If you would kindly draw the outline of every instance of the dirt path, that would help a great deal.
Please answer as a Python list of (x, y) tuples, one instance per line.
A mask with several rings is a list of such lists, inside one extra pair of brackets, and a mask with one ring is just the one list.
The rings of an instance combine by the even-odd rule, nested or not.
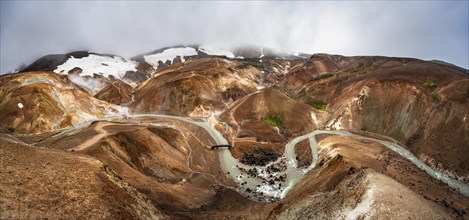
[(108, 131), (104, 130), (103, 127), (105, 126), (112, 125), (112, 123), (106, 122), (98, 122), (98, 123), (95, 129), (98, 133), (97, 135), (81, 144), (73, 148), (69, 149), (71, 151), (80, 151), (85, 149), (91, 146), (96, 143), (103, 138), (109, 135)]
[[(304, 174), (314, 167), (317, 159), (317, 145), (315, 136), (319, 134), (331, 134), (343, 136), (347, 136), (360, 137), (364, 139), (380, 143), (389, 149), (397, 153), (411, 162), (431, 176), (447, 184), (458, 191), (465, 196), (469, 196), (469, 186), (462, 182), (451, 178), (446, 174), (439, 171), (435, 170), (419, 160), (417, 157), (396, 143), (362, 136), (345, 131), (314, 130), (316, 131), (295, 138), (288, 143), (285, 147), (285, 155), (288, 161), (292, 163), (287, 166), (288, 179), (289, 185), (280, 187), (280, 191), (276, 189), (268, 192), (276, 196), (284, 197), (286, 194)], [(237, 167), (244, 167), (247, 171), (250, 167), (241, 163), (231, 155), (230, 151), (226, 149), (219, 151), (222, 163), (222, 167), (231, 175), (236, 182), (246, 182), (247, 186), (254, 185), (263, 185), (256, 182), (252, 179), (245, 178), (240, 172)], [(191, 123), (205, 129), (217, 144), (229, 144), (222, 134), (212, 127), (205, 121), (194, 120), (193, 118), (168, 115), (154, 114), (136, 114), (128, 116), (132, 118), (137, 117), (154, 117), (174, 119)], [(307, 168), (300, 171), (296, 168), (297, 162), (295, 158), (294, 148), (299, 141), (309, 138), (310, 146), (313, 153), (313, 163)], [(99, 121), (95, 129), (99, 134), (76, 147), (69, 150), (78, 151), (83, 150), (91, 146), (109, 134), (103, 127), (113, 123)], [(292, 175), (294, 173), (299, 175)]]

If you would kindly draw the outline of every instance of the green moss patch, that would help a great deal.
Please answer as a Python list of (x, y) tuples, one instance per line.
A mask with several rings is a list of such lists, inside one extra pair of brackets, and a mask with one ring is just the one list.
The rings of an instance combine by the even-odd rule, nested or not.
[(265, 123), (271, 125), (271, 126), (282, 127), (282, 123), (283, 124), (279, 117), (269, 117), (265, 119), (262, 120), (265, 122)]
[(327, 104), (326, 102), (325, 104), (325, 102), (321, 100), (322, 101), (319, 101), (311, 102), (309, 105), (314, 108), (322, 111), (325, 111)]
[(334, 76), (336, 73), (334, 72), (330, 72), (332, 73), (328, 73), (322, 74), (313, 78), (313, 80), (317, 80), (326, 78)]
[(423, 84), (422, 82), (422, 86), (425, 88), (428, 88), (433, 89), (437, 87), (437, 84), (432, 82), (425, 82)]
[(431, 94), (433, 98), (436, 102), (438, 102), (442, 99), (441, 98), (438, 94), (439, 93), (433, 92)]

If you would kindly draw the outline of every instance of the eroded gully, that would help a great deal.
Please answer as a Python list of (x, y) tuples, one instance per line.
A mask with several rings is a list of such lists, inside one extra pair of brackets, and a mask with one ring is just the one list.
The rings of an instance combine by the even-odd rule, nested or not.
[[(469, 186), (463, 182), (452, 178), (445, 173), (439, 171), (432, 168), (421, 161), (413, 154), (396, 143), (358, 135), (345, 131), (316, 130), (307, 134), (295, 138), (289, 141), (285, 146), (285, 152), (279, 159), (264, 166), (254, 166), (243, 164), (233, 157), (229, 149), (223, 148), (219, 148), (219, 155), (222, 168), (240, 187), (240, 192), (260, 201), (272, 201), (284, 198), (287, 194), (304, 175), (316, 166), (318, 158), (316, 135), (323, 134), (327, 134), (361, 138), (367, 140), (377, 142), (400, 155), (434, 178), (443, 182), (463, 195), (469, 198)], [(222, 134), (212, 127), (206, 120), (187, 117), (176, 116), (157, 114), (135, 114), (126, 116), (129, 118), (148, 117), (152, 117), (173, 119), (190, 123), (198, 126), (206, 130), (215, 141), (217, 145), (225, 145), (229, 144)], [(295, 148), (296, 144), (307, 139), (309, 140), (312, 156), (312, 161), (311, 165), (304, 168), (299, 168), (295, 152)], [(118, 119), (118, 117), (106, 118), (103, 120), (111, 120)], [(88, 123), (84, 123), (79, 127), (84, 127)], [(266, 172), (269, 168), (270, 172)]]
[[(421, 161), (413, 154), (396, 143), (358, 135), (345, 131), (316, 130), (307, 134), (295, 138), (286, 143), (284, 155), (276, 161), (262, 167), (258, 166), (252, 166), (243, 164), (233, 157), (229, 149), (225, 148), (220, 148), (219, 153), (221, 165), (225, 173), (229, 174), (236, 183), (249, 194), (256, 194), (267, 198), (278, 199), (284, 198), (286, 195), (305, 174), (316, 166), (318, 156), (316, 135), (323, 134), (327, 134), (361, 138), (367, 140), (377, 142), (400, 155), (434, 178), (443, 182), (452, 188), (455, 189), (465, 196), (469, 198), (469, 186), (463, 182), (452, 178), (445, 173), (439, 171), (432, 168)], [(155, 114), (135, 114), (128, 117), (156, 117), (174, 119), (187, 122), (196, 125), (205, 129), (216, 142), (216, 144), (221, 145), (229, 144), (222, 134), (215, 129), (204, 120), (185, 117)], [(311, 165), (305, 168), (298, 168), (298, 162), (296, 159), (295, 148), (296, 144), (308, 138), (312, 154), (312, 161)], [(266, 181), (270, 175), (274, 176), (281, 176), (286, 174), (285, 178), (273, 184), (267, 184)], [(265, 173), (265, 169), (276, 165), (286, 167), (277, 172)], [(257, 179), (247, 172), (249, 170), (257, 172)]]

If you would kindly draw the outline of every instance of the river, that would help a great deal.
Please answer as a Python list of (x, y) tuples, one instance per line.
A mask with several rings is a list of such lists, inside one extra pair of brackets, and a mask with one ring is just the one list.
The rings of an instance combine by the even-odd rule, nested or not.
[[(463, 182), (452, 178), (445, 173), (439, 171), (432, 168), (421, 161), (413, 154), (396, 143), (388, 141), (353, 134), (347, 131), (316, 130), (307, 134), (295, 138), (289, 141), (285, 146), (285, 152), (279, 159), (264, 166), (252, 166), (243, 164), (233, 157), (229, 149), (225, 148), (219, 148), (219, 154), (222, 168), (242, 189), (242, 193), (251, 195), (259, 199), (275, 200), (284, 198), (287, 194), (304, 175), (316, 166), (318, 156), (316, 135), (323, 134), (337, 135), (351, 137), (357, 137), (367, 140), (377, 142), (385, 146), (389, 149), (397, 153), (414, 164), (419, 168), (434, 178), (439, 180), (445, 183), (452, 188), (457, 190), (464, 196), (469, 197), (469, 186)], [(174, 119), (191, 123), (203, 128), (208, 132), (218, 145), (224, 145), (229, 144), (222, 134), (204, 120), (187, 117), (153, 114), (135, 114), (128, 117), (156, 117)], [(311, 165), (305, 168), (299, 168), (296, 158), (295, 149), (296, 144), (308, 138), (312, 154), (312, 161)]]

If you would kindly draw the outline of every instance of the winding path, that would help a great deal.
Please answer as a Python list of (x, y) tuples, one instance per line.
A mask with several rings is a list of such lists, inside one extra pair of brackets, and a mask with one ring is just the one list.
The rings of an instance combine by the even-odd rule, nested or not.
[[(249, 178), (241, 169), (247, 170), (255, 168), (258, 169), (265, 169), (269, 164), (263, 167), (246, 165), (241, 163), (233, 157), (229, 149), (223, 148), (219, 149), (219, 153), (222, 169), (236, 182), (243, 188), (249, 188), (268, 197), (279, 198), (284, 198), (288, 192), (305, 174), (316, 166), (318, 157), (316, 135), (323, 134), (328, 134), (352, 137), (358, 137), (363, 139), (380, 143), (408, 160), (434, 178), (443, 182), (460, 192), (464, 196), (469, 197), (469, 186), (463, 182), (452, 178), (445, 173), (435, 170), (421, 161), (413, 154), (396, 143), (353, 134), (347, 131), (316, 130), (307, 134), (295, 138), (289, 141), (285, 146), (285, 151), (283, 156), (286, 160), (286, 170), (273, 174), (278, 175), (288, 174), (282, 187), (276, 187), (265, 184), (262, 179), (256, 178)], [(126, 116), (129, 118), (148, 117), (166, 118), (178, 120), (190, 123), (198, 126), (206, 130), (215, 141), (217, 145), (225, 145), (229, 144), (222, 134), (215, 129), (208, 123), (204, 120), (187, 117), (176, 116), (157, 114), (135, 114)], [(298, 164), (294, 149), (297, 144), (305, 139), (309, 139), (313, 159), (311, 165), (302, 169), (298, 168)], [(102, 128), (110, 123), (101, 123), (96, 126), (96, 130), (99, 134), (82, 144), (74, 148), (75, 151), (83, 150), (97, 142), (102, 138), (108, 135), (107, 131)], [(278, 163), (278, 161), (272, 163)]]
[[(328, 134), (344, 136), (356, 137), (380, 143), (408, 160), (434, 178), (439, 180), (445, 183), (452, 188), (455, 189), (465, 196), (469, 198), (469, 186), (463, 182), (452, 178), (445, 173), (435, 170), (421, 161), (413, 154), (396, 143), (362, 136), (345, 131), (316, 130), (307, 134), (294, 138), (286, 144), (284, 156), (287, 158), (287, 170), (279, 174), (287, 173), (286, 184), (279, 188), (265, 186), (259, 179), (249, 178), (238, 169), (243, 168), (247, 170), (256, 167), (243, 164), (233, 157), (228, 149), (220, 149), (219, 151), (222, 168), (240, 185), (245, 182), (247, 187), (253, 188), (269, 196), (284, 198), (288, 192), (305, 174), (316, 166), (318, 156), (317, 147), (316, 135), (323, 134)], [(223, 136), (223, 135), (211, 126), (205, 121), (196, 120), (192, 118), (176, 116), (153, 114), (136, 114), (129, 117), (159, 117), (179, 120), (191, 123), (199, 126), (203, 128), (208, 132), (218, 145), (225, 145), (229, 143)], [(294, 149), (297, 143), (309, 138), (313, 159), (311, 165), (303, 169), (298, 169), (297, 164), (296, 155)]]
[(80, 151), (85, 149), (91, 146), (96, 143), (103, 138), (109, 135), (107, 131), (103, 129), (104, 126), (111, 125), (111, 123), (98, 123), (95, 129), (98, 133), (98, 134), (89, 139), (83, 143), (73, 148), (69, 149), (71, 151)]

